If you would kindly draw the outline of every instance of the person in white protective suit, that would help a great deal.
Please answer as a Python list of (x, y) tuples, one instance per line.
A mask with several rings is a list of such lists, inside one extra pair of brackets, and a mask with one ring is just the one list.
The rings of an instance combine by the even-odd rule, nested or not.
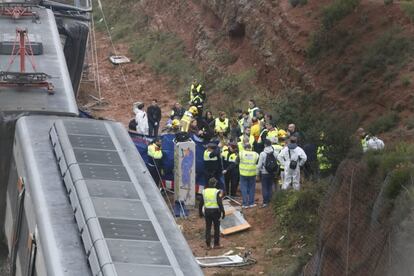
[(297, 136), (291, 136), (289, 140), (289, 144), (282, 149), (278, 155), (278, 160), (284, 167), (284, 179), (282, 185), (282, 189), (286, 190), (292, 186), (296, 190), (300, 190), (300, 168), (306, 163), (307, 157), (305, 153), (302, 148), (297, 145)]
[(137, 133), (145, 135), (148, 135), (149, 132), (148, 119), (146, 112), (144, 110), (144, 103), (140, 102), (136, 102), (133, 106), (133, 111), (136, 115), (135, 114), (136, 128)]

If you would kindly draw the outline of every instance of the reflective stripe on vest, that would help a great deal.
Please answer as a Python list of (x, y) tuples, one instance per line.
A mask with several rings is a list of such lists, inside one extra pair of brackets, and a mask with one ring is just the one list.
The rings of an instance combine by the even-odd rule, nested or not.
[(257, 109), (258, 110), (260, 109), (258, 107), (254, 107), (250, 109), (249, 107), (248, 110), (250, 118), (254, 117), (254, 113)]
[(235, 163), (237, 158), (237, 154), (233, 152), (234, 153), (231, 153), (228, 159), (228, 163), (229, 162)]
[(210, 155), (211, 152), (207, 150), (205, 150), (204, 153), (204, 158), (203, 156), (204, 161), (216, 161), (219, 159), (217, 158), (219, 157), (215, 156), (211, 158)]
[(256, 166), (259, 156), (257, 153), (249, 150), (250, 151), (244, 151), (240, 153), (240, 162), (239, 167), (241, 176), (255, 176), (256, 174)]
[(191, 121), (193, 117), (191, 113), (188, 111), (186, 111), (181, 119), (180, 123), (181, 127), (181, 131), (186, 132), (188, 132)]
[(154, 144), (150, 144), (148, 147), (148, 153), (147, 151), (148, 156), (153, 158), (154, 159), (162, 159), (162, 152), (158, 147), (158, 146)]
[(219, 206), (217, 200), (217, 195), (220, 191), (218, 189), (214, 188), (207, 188), (202, 191), (202, 192), (204, 203), (204, 208), (209, 209), (215, 208), (219, 208)]
[(322, 170), (327, 170), (331, 168), (331, 165), (329, 161), (325, 155), (324, 156), (325, 148), (324, 146), (319, 146), (317, 150), (317, 158), (319, 165), (319, 169)]

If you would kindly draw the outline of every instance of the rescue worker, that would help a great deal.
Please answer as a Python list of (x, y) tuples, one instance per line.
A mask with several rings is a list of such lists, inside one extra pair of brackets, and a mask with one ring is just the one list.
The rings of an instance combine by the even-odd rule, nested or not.
[(186, 110), (185, 110), (179, 102), (176, 102), (173, 107), (170, 115), (170, 119), (172, 120), (176, 119), (180, 120), (184, 114)]
[(197, 107), (199, 112), (200, 116), (202, 116), (204, 103), (206, 99), (206, 94), (205, 94), (203, 86), (196, 80), (194, 80), (190, 88), (190, 105), (195, 106)]
[(284, 180), (282, 185), (282, 189), (286, 190), (291, 186), (296, 190), (300, 190), (300, 167), (304, 165), (307, 159), (306, 155), (302, 148), (297, 145), (298, 140), (296, 136), (291, 136), (289, 139), (289, 144), (279, 153), (278, 158), (279, 162), (284, 165)]
[(192, 119), (196, 117), (198, 113), (198, 111), (197, 107), (193, 106), (191, 106), (188, 111), (185, 112), (180, 122), (181, 128), (180, 128), (182, 132), (188, 132), (189, 130)]
[(245, 139), (246, 140), (247, 140), (251, 147), (253, 147), (254, 139), (253, 135), (252, 137), (251, 134), (250, 127), (246, 127), (244, 130), (244, 133), (239, 137), (239, 141), (240, 140), (238, 144), (239, 146), (239, 152), (243, 151), (244, 150), (244, 146), (246, 143)]
[(246, 144), (244, 151), (240, 152), (239, 156), (237, 160), (237, 164), (239, 164), (240, 182), (240, 188), (242, 195), (242, 208), (252, 208), (256, 206), (255, 201), (256, 177), (256, 165), (260, 155), (253, 151), (250, 144)]
[(255, 101), (252, 99), (250, 99), (248, 103), (248, 109), (249, 117), (252, 118), (257, 116), (257, 112), (259, 109), (256, 105)]
[[(259, 157), (259, 161), (257, 167), (257, 174), (260, 175), (262, 188), (262, 193), (263, 201), (262, 208), (267, 207), (272, 197), (273, 187), (275, 175), (278, 171), (277, 158), (277, 153), (274, 149), (270, 140), (266, 139), (264, 143), (265, 146), (263, 152), (260, 153)], [(273, 161), (275, 167), (274, 171), (268, 171), (268, 168), (266, 168), (266, 162), (269, 162), (268, 159)], [(272, 155), (271, 158), (267, 156)]]
[(220, 189), (224, 190), (224, 186), (221, 180), (221, 175), (222, 169), (220, 157), (220, 148), (214, 143), (208, 143), (207, 148), (204, 152), (203, 156), (204, 164), (204, 169), (205, 179), (215, 178), (218, 181), (220, 185)]
[(179, 132), (180, 130), (180, 121), (177, 119), (173, 119), (170, 124), (164, 129), (163, 128), (163, 133), (166, 134), (175, 134)]
[(156, 137), (158, 136), (159, 126), (161, 119), (161, 110), (159, 106), (158, 105), (157, 99), (153, 99), (151, 104), (147, 109), (148, 122), (149, 130), (149, 136), (153, 136)]
[(319, 172), (321, 175), (325, 175), (327, 171), (331, 168), (331, 164), (329, 160), (326, 156), (327, 149), (325, 145), (322, 144), (318, 146), (317, 151), (317, 159), (319, 167)]
[(364, 153), (370, 150), (380, 150), (384, 149), (385, 145), (383, 141), (375, 136), (368, 134), (363, 128), (359, 128), (357, 131), (358, 134), (360, 139), (361, 139), (361, 143), (362, 149)]
[(219, 117), (215, 119), (214, 128), (216, 134), (220, 134), (227, 135), (229, 131), (229, 120), (230, 119), (226, 118), (226, 113), (222, 111), (219, 112)]
[(133, 106), (133, 110), (135, 114), (136, 130), (136, 131), (138, 134), (147, 135), (149, 134), (149, 131), (148, 120), (146, 112), (144, 110), (144, 103), (140, 102), (135, 102)]
[(259, 122), (256, 117), (253, 117), (252, 122), (251, 131), (250, 129), (250, 134), (253, 138), (253, 150), (258, 153), (259, 153), (263, 150), (262, 149), (258, 143), (261, 131), (261, 127)]
[(149, 160), (148, 163), (148, 168), (153, 179), (157, 186), (158, 187), (160, 187), (161, 178), (162, 158), (163, 156), (161, 148), (161, 139), (159, 138), (155, 138), (148, 147), (148, 151), (147, 152)]
[[(213, 248), (220, 248), (220, 216), (223, 220), (225, 217), (225, 212), (220, 195), (220, 190), (216, 189), (217, 181), (214, 177), (208, 180), (206, 187), (202, 192), (202, 197), (200, 201), (199, 208), (199, 216), (202, 217), (203, 215), (203, 206), (204, 208), (204, 214), (206, 225), (205, 233), (206, 245), (208, 249)], [(212, 223), (214, 226), (214, 245), (211, 244), (211, 229)]]
[(244, 111), (246, 112), (243, 112), (242, 117), (238, 122), (240, 127), (241, 132), (244, 133), (244, 131), (246, 128), (251, 126), (251, 120), (249, 116), (249, 112), (248, 111)]
[(277, 141), (278, 131), (276, 128), (274, 128), (271, 122), (266, 122), (265, 125), (265, 127), (261, 132), (259, 136), (259, 138), (257, 142), (256, 147), (258, 150), (258, 152), (262, 152), (264, 148), (264, 142), (266, 139), (270, 140), (274, 140), (274, 137)]
[(222, 154), (224, 170), (222, 172), (224, 176), (226, 194), (232, 196), (230, 197), (235, 197), (237, 193), (238, 184), (239, 180), (239, 169), (237, 163), (236, 163), (238, 155), (237, 152), (237, 145), (234, 143), (229, 143), (229, 147), (223, 147)]

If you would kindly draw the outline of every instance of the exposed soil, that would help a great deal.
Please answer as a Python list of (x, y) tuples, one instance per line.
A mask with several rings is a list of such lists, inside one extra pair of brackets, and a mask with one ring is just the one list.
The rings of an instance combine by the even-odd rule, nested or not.
[[(171, 109), (175, 102), (175, 92), (167, 84), (169, 80), (164, 77), (155, 75), (145, 64), (132, 63), (121, 65), (113, 65), (109, 60), (109, 56), (115, 55), (109, 39), (106, 34), (97, 32), (96, 34), (101, 90), (101, 94), (104, 104), (100, 105), (95, 105), (87, 109), (96, 117), (100, 117), (121, 122), (127, 127), (129, 120), (135, 116), (132, 110), (133, 103), (139, 101), (144, 102), (147, 107), (153, 99), (157, 99), (159, 105), (162, 111), (163, 119), (161, 127), (170, 113)], [(78, 99), (79, 105), (88, 107), (96, 101), (90, 95), (99, 98), (99, 95), (92, 85), (88, 84), (81, 86)], [(128, 56), (128, 46), (123, 44), (116, 44), (116, 53), (119, 55), (124, 55)]]
[[(110, 63), (108, 58), (112, 51), (110, 43), (105, 33), (97, 33), (97, 39), (102, 96), (106, 104), (102, 105), (94, 105), (88, 109), (95, 116), (122, 122), (126, 126), (133, 115), (132, 108), (132, 103), (139, 100), (149, 104), (152, 98), (157, 98), (163, 113), (163, 121), (167, 118), (175, 101), (174, 92), (167, 84), (168, 80), (154, 74), (148, 67), (143, 64), (130, 63), (122, 66), (129, 87), (130, 93), (126, 91), (126, 86), (123, 80), (120, 66), (115, 66)], [(243, 211), (245, 218), (253, 227), (248, 230), (221, 238), (223, 248), (210, 250), (205, 249), (204, 226), (204, 219), (198, 217), (198, 210), (192, 210), (188, 219), (178, 219), (177, 223), (182, 225), (183, 232), (195, 256), (214, 256), (223, 254), (231, 250), (236, 254), (251, 251), (251, 256), (257, 260), (257, 265), (240, 268), (214, 268), (204, 269), (205, 275), (213, 275), (226, 272), (245, 275), (261, 275), (271, 263), (271, 258), (266, 256), (273, 253), (272, 249), (274, 246), (279, 254), (277, 246), (272, 244), (267, 244), (268, 238), (274, 230), (274, 220), (271, 208), (257, 208), (249, 209)], [(81, 88), (78, 100), (81, 106), (89, 106), (96, 101), (89, 94), (98, 97), (88, 83)], [(127, 45), (117, 44), (117, 54), (127, 54)], [(260, 183), (257, 184), (256, 201), (259, 207), (261, 200), (261, 194)]]

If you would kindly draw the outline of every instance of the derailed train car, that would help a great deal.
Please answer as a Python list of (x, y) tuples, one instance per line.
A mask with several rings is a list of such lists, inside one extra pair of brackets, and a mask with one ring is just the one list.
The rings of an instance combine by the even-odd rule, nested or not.
[[(74, 69), (75, 78), (71, 78), (65, 59), (62, 43), (66, 44), (68, 38), (59, 33), (54, 14), (50, 9), (50, 1), (46, 7), (39, 5), (40, 1), (23, 1), (18, 10), (23, 13), (17, 18), (11, 18), (3, 8), (14, 6), (15, 1), (1, 7), (0, 24), (0, 64), (7, 64), (14, 47), (18, 28), (29, 35), (27, 41), (36, 53), (29, 58), (36, 62), (36, 71), (52, 77), (44, 81), (53, 86), (53, 94), (45, 89), (43, 80), (32, 85), (29, 81), (23, 85), (13, 86), (10, 80), (0, 79), (0, 209), (0, 223), (5, 235), (9, 251), (11, 275), (37, 275), (41, 276), (76, 275), (203, 275), (192, 253), (123, 126), (117, 123), (76, 118), (78, 114), (73, 88), (81, 74)], [(10, 71), (19, 72), (19, 61), (9, 66)], [(58, 11), (65, 17), (66, 6), (59, 6)], [(29, 68), (32, 64), (28, 58), (24, 63)]]
[(20, 118), (17, 123), (12, 162), (8, 186), (5, 231), (15, 275), (181, 275), (203, 275), (182, 235), (158, 190), (123, 126), (118, 123), (84, 119), (47, 116), (29, 116)]

